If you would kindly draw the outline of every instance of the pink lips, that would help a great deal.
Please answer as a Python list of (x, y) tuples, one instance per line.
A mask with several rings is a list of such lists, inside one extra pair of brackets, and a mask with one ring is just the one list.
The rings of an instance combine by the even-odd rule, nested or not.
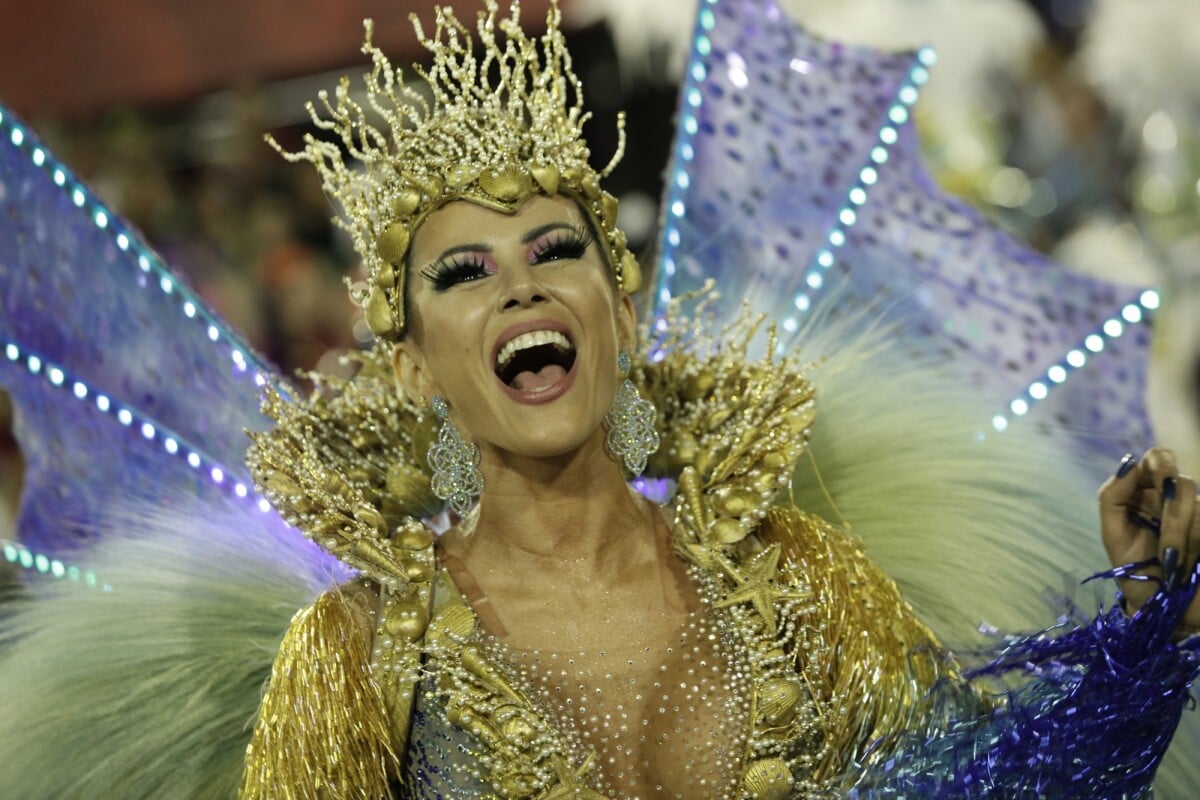
[[(561, 396), (571, 388), (575, 380), (579, 360), (577, 356), (571, 368), (564, 377), (549, 386), (535, 390), (519, 390), (505, 384), (497, 377), (497, 382), (505, 393), (517, 402), (526, 405), (537, 405), (550, 402)], [(574, 346), (575, 338), (566, 326), (554, 320), (542, 319), (517, 323), (505, 329), (494, 344), (492, 349), (490, 363), (493, 369), (500, 350), (511, 340), (525, 333), (544, 330), (556, 331), (563, 334)]]

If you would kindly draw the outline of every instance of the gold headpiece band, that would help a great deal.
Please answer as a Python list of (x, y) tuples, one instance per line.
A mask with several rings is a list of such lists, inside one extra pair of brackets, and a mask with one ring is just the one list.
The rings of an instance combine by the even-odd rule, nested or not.
[[(374, 69), (365, 77), (368, 108), (383, 119), (380, 126), (367, 123), (368, 111), (351, 99), (348, 78), (342, 77), (333, 104), (324, 90), (319, 96), (326, 118), (309, 102), (308, 108), (315, 126), (337, 135), (339, 142), (323, 141), (307, 134), (303, 151), (287, 153), (272, 139), (267, 140), (290, 161), (308, 161), (317, 168), (325, 193), (341, 208), (341, 218), (334, 221), (349, 233), (368, 273), (368, 287), (351, 290), (354, 300), (365, 309), (368, 325), (379, 338), (398, 341), (405, 332), (404, 301), (406, 259), (413, 233), (429, 213), (454, 200), (465, 200), (499, 211), (513, 213), (536, 193), (566, 195), (577, 201), (599, 231), (619, 288), (632, 293), (641, 283), (640, 269), (617, 225), (617, 200), (598, 186), (622, 157), (625, 142), (623, 117), (618, 117), (619, 147), (608, 165), (600, 173), (591, 168), (581, 126), (591, 117), (583, 111), (581, 85), (572, 70), (556, 2), (552, 2), (540, 45), (519, 27), (519, 2), (513, 2), (509, 18), (497, 21), (498, 3), (486, 0), (486, 12), (479, 12), (477, 28), (483, 51), (477, 57), (471, 35), (448, 8), (437, 8), (434, 36), (426, 37), (415, 14), (411, 17), (418, 40), (434, 55), (431, 69), (413, 68), (430, 86), (432, 102), (404, 83), (402, 74), (371, 41), (373, 24), (366, 19), (363, 52), (371, 56)], [(496, 39), (497, 27), (504, 35), (503, 46)]]

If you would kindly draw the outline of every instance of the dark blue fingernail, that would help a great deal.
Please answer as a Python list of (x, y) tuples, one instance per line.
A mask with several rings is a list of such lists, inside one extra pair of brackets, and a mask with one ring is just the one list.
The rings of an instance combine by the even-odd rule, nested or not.
[(1164, 503), (1169, 502), (1175, 499), (1177, 490), (1175, 478), (1171, 477), (1168, 477), (1163, 480), (1162, 491), (1162, 496)]
[(1182, 582), (1184, 574), (1183, 564), (1179, 564), (1168, 575), (1165, 587), (1166, 591), (1173, 591), (1177, 589)]
[(1116, 478), (1120, 479), (1126, 476), (1137, 464), (1137, 459), (1131, 454), (1126, 454), (1121, 460), (1117, 471), (1116, 472)]
[(1162, 553), (1161, 564), (1164, 579), (1170, 580), (1178, 565), (1179, 557), (1179, 552), (1177, 548), (1173, 547), (1165, 547)]

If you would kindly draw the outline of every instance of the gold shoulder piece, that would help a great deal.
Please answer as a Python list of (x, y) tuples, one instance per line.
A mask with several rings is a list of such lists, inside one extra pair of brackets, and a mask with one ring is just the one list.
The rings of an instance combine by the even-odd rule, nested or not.
[(641, 350), (630, 378), (658, 410), (661, 447), (649, 460), (647, 477), (677, 477), (676, 518), (688, 531), (681, 547), (723, 548), (736, 545), (756, 530), (768, 507), (789, 494), (790, 476), (807, 443), (809, 429), (815, 417), (815, 389), (793, 354), (778, 355), (775, 330), (745, 306), (740, 316), (719, 331), (708, 332), (708, 306), (719, 297), (708, 289), (672, 300), (660, 323), (643, 331)]
[(861, 542), (820, 518), (793, 508), (776, 507), (769, 512), (758, 532), (765, 545), (779, 544), (782, 549), (779, 580), (801, 583), (813, 593), (811, 619), (801, 620), (792, 650), (796, 665), (822, 709), (828, 745), (814, 774), (821, 779), (833, 779), (853, 764), (871, 760), (864, 750), (871, 744), (910, 728), (913, 720), (921, 715), (930, 688), (941, 679), (961, 680), (955, 663), (902, 597), (896, 584), (868, 558)]
[(433, 415), (426, 416), (394, 387), (388, 348), (380, 347), (354, 355), (360, 371), (350, 379), (308, 373), (317, 388), (307, 400), (294, 400), (268, 388), (262, 405), (264, 413), (277, 422), (274, 428), (254, 435), (245, 460), (260, 489), (285, 520), (328, 552), (390, 590), (399, 591), (426, 569), (412, 564), (410, 534), (417, 519), (438, 512), (442, 502), (431, 494), (426, 451), (434, 434)]
[(365, 608), (347, 592), (335, 588), (295, 615), (279, 649), (246, 756), (246, 766), (238, 796), (243, 800), (295, 800), (354, 796), (375, 798), (388, 796), (389, 777), (398, 773), (398, 760), (389, 740), (390, 726), (381, 692), (370, 671), (371, 624)]

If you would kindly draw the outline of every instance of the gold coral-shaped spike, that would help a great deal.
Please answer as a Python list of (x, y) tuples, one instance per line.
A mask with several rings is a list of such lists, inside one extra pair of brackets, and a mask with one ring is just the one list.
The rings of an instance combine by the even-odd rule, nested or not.
[[(809, 426), (815, 415), (815, 389), (791, 355), (777, 357), (774, 331), (748, 310), (717, 334), (706, 333), (703, 321), (715, 293), (699, 293), (672, 300), (660, 324), (643, 336), (645, 362), (637, 367), (633, 378), (659, 411), (663, 423), (662, 448), (650, 459), (649, 475), (680, 476), (676, 503), (677, 519), (690, 529), (696, 542), (713, 547), (732, 546), (746, 538), (787, 486), (792, 468), (806, 446)], [(765, 349), (757, 359), (751, 350), (765, 343)]]
[(258, 484), (284, 519), (331, 553), (387, 586), (414, 579), (408, 572), (409, 560), (389, 534), (413, 519), (437, 512), (441, 504), (429, 492), (429, 477), (423, 453), (431, 424), (394, 386), (386, 347), (355, 355), (360, 371), (350, 380), (312, 374), (316, 389), (307, 401), (289, 401), (268, 388), (263, 404), (264, 412), (278, 423), (274, 429), (253, 435), (254, 442), (247, 454), (247, 463)]

